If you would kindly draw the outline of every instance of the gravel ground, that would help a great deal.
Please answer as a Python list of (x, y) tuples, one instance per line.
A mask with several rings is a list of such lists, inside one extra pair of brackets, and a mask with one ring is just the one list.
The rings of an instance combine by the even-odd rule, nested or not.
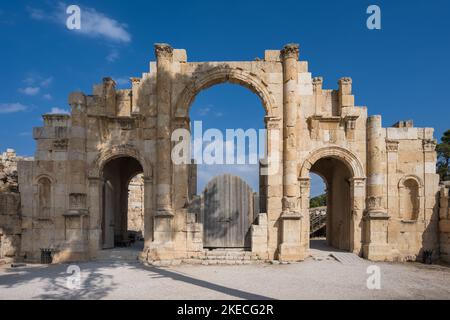
[[(223, 266), (184, 265), (169, 267), (157, 267), (145, 266), (137, 262), (124, 260), (88, 262), (77, 264), (81, 269), (81, 288), (71, 290), (67, 288), (67, 264), (43, 266), (39, 265), (28, 265), (18, 268), (0, 267), (0, 299), (450, 299), (450, 267), (434, 265), (429, 266), (416, 263), (373, 263), (362, 259), (353, 263), (347, 264), (330, 259), (316, 259), (310, 258), (303, 262), (283, 265), (261, 264), (253, 265)], [(368, 265), (376, 265), (380, 267), (381, 275), (381, 288), (377, 290), (369, 290), (366, 285)]]

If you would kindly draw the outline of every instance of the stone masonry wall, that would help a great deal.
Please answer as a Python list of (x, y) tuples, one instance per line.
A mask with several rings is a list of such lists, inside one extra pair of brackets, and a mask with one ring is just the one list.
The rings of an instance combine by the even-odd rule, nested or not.
[(144, 236), (144, 199), (144, 186), (143, 177), (141, 173), (132, 179), (129, 184), (128, 210), (128, 231), (135, 231), (142, 234)]
[(441, 260), (450, 263), (450, 193), (449, 195), (450, 189), (450, 181), (445, 185), (441, 186), (440, 195), (440, 219), (439, 223), (440, 239), (440, 256)]

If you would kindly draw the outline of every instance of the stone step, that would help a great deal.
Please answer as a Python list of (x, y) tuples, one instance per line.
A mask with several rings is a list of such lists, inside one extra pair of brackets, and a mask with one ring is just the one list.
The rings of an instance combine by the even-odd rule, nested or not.
[(343, 264), (350, 265), (365, 263), (366, 261), (357, 255), (353, 253), (347, 252), (334, 252), (330, 253), (331, 258), (332, 257), (336, 260)]
[(262, 263), (265, 261), (261, 260), (255, 260), (247, 259), (249, 260), (231, 259), (215, 259), (211, 260), (205, 259), (184, 259), (183, 258), (182, 263), (190, 264), (207, 265), (248, 265), (253, 264)]

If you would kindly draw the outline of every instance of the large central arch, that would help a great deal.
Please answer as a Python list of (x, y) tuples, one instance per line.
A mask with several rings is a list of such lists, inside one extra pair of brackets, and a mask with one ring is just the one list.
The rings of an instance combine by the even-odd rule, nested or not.
[(268, 89), (267, 84), (261, 79), (254, 74), (237, 67), (232, 67), (226, 64), (221, 64), (221, 65), (213, 67), (209, 69), (203, 70), (193, 74), (187, 85), (181, 93), (177, 101), (174, 113), (175, 117), (187, 117), (189, 112), (190, 107), (197, 94), (201, 91), (217, 84), (230, 82), (241, 85), (249, 89), (256, 94), (261, 100), (267, 116), (272, 116), (275, 103), (271, 93)]
[[(173, 113), (174, 119), (185, 119), (189, 118), (190, 109), (197, 95), (202, 91), (219, 84), (229, 83), (238, 85), (250, 90), (252, 93), (256, 94), (261, 101), (266, 116), (264, 120), (272, 117), (276, 108), (276, 102), (266, 83), (257, 75), (249, 71), (243, 69), (239, 67), (231, 66), (225, 63), (218, 65), (207, 63), (202, 63), (197, 67), (195, 72), (187, 78), (187, 84), (178, 96)], [(269, 183), (266, 178), (262, 182), (260, 178), (260, 194), (263, 203), (268, 197), (266, 193), (268, 188), (261, 188), (261, 184), (265, 184)], [(266, 137), (266, 152), (269, 152), (270, 146)], [(204, 225), (204, 235), (208, 234), (207, 225)], [(264, 121), (267, 131), (274, 129), (267, 126), (267, 121)], [(209, 245), (204, 238), (203, 245)], [(263, 204), (264, 209), (267, 206)], [(262, 196), (261, 192), (265, 193)]]

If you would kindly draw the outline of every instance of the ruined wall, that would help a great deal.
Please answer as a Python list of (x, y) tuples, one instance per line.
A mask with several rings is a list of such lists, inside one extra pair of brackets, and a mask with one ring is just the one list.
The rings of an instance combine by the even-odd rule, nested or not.
[(424, 250), (434, 250), (434, 259), (438, 258), (437, 249), (439, 245), (438, 232), (438, 205), (437, 200), (439, 177), (436, 173), (436, 155), (435, 150), (436, 142), (433, 137), (433, 128), (414, 128), (412, 121), (402, 121), (385, 130), (385, 151), (384, 155), (385, 171), (382, 177), (384, 181), (383, 188), (384, 195), (383, 200), (390, 218), (387, 233), (388, 241), (394, 257), (399, 260), (415, 260), (421, 257)]
[(128, 230), (137, 232), (144, 236), (144, 186), (143, 177), (141, 173), (133, 178), (130, 182), (129, 187), (128, 215)]
[(2, 261), (11, 260), (20, 257), (21, 233), (22, 222), (20, 206), (20, 200), (17, 169), (17, 161), (26, 160), (32, 160), (29, 158), (19, 157), (13, 149), (8, 149), (2, 154), (0, 154), (0, 258)]
[(448, 181), (447, 184), (441, 186), (440, 193), (440, 204), (439, 219), (440, 217), (439, 226), (440, 248), (440, 256), (443, 261), (450, 263), (450, 184)]

